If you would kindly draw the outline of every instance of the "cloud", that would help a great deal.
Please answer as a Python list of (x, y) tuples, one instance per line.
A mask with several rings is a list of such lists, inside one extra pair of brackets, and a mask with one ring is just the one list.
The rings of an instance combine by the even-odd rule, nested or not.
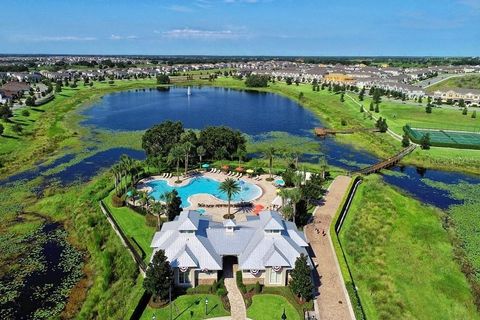
[(111, 40), (131, 40), (138, 39), (138, 37), (134, 35), (123, 36), (114, 34), (113, 33), (110, 37)]
[(193, 11), (192, 8), (186, 6), (178, 5), (174, 5), (167, 7), (167, 9), (172, 11), (184, 13), (192, 12)]
[[(231, 30), (203, 30), (187, 28), (181, 29), (174, 29), (167, 31), (161, 32), (162, 36), (173, 39), (201, 39), (208, 40), (231, 39), (236, 39), (247, 36), (245, 33)], [(158, 31), (153, 31), (156, 33), (161, 33)]]
[(22, 36), (20, 37), (22, 40), (36, 42), (54, 42), (73, 41), (94, 41), (98, 39), (96, 37), (84, 36), (73, 36), (67, 35), (65, 36)]

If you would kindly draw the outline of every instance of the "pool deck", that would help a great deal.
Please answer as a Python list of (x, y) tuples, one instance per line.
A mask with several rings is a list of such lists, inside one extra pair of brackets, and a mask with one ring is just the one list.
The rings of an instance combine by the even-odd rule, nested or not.
[[(244, 175), (240, 179), (256, 185), (262, 189), (262, 194), (259, 198), (252, 200), (253, 206), (259, 204), (263, 205), (266, 209), (271, 208), (273, 199), (277, 196), (277, 188), (274, 184), (274, 182), (279, 177), (274, 177), (274, 181), (268, 181), (265, 180), (269, 175), (262, 175), (259, 181)], [(226, 204), (227, 202), (208, 194), (196, 194), (189, 197), (190, 206), (184, 209), (189, 209), (193, 210), (200, 209), (198, 205), (199, 203), (208, 204)], [(161, 179), (167, 181), (169, 185), (179, 187), (186, 185), (192, 177), (187, 178), (180, 176), (181, 183), (174, 183), (177, 179), (176, 176), (166, 179), (160, 176), (153, 176), (141, 180), (138, 185), (153, 180)], [(227, 207), (216, 208), (205, 208), (205, 215), (211, 216), (214, 221), (223, 221), (223, 215), (227, 214)], [(254, 215), (253, 211), (234, 207), (232, 205), (231, 209), (231, 213), (235, 213), (235, 219), (238, 221), (244, 221), (248, 215)], [(213, 179), (222, 182), (228, 178), (238, 179), (222, 173), (203, 172), (200, 176)], [(138, 190), (152, 191), (149, 187), (142, 187)]]

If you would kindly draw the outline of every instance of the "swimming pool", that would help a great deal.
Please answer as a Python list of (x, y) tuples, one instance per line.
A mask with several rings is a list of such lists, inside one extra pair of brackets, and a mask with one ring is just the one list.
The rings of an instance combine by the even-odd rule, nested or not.
[[(217, 180), (205, 177), (195, 177), (197, 178), (192, 178), (188, 184), (177, 187), (170, 186), (167, 181), (162, 179), (146, 182), (146, 185), (153, 190), (149, 193), (154, 199), (159, 200), (164, 193), (170, 192), (174, 189), (176, 189), (182, 201), (182, 207), (187, 207), (192, 204), (188, 201), (189, 197), (196, 194), (209, 194), (221, 200), (228, 201), (226, 194), (220, 191), (219, 188), (220, 182)], [(233, 202), (246, 201), (251, 201), (261, 196), (262, 192), (261, 188), (251, 183), (244, 180), (238, 180), (241, 190), (237, 195), (233, 196), (232, 200)]]

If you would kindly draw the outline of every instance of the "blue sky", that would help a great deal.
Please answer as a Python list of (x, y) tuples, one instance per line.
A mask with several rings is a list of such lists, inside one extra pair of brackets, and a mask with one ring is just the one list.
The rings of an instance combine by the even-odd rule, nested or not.
[(22, 0), (16, 1), (0, 0), (8, 9), (8, 14), (2, 14), (0, 21), (0, 53), (130, 54), (279, 55), (453, 55), (480, 56), (480, 0), (354, 0), (320, 0), (200, 0), (182, 1), (156, 0), (73, 0)]

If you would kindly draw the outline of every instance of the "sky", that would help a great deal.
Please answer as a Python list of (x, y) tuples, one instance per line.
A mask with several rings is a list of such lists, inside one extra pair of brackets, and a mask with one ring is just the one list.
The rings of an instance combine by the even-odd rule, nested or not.
[(128, 54), (151, 55), (266, 55), (321, 56), (480, 56), (480, 0), (273, 0), (192, 0), (188, 1), (154, 0), (0, 0), (1, 8), (8, 8), (8, 14), (2, 14), (0, 21), (0, 53), (37, 54)]

